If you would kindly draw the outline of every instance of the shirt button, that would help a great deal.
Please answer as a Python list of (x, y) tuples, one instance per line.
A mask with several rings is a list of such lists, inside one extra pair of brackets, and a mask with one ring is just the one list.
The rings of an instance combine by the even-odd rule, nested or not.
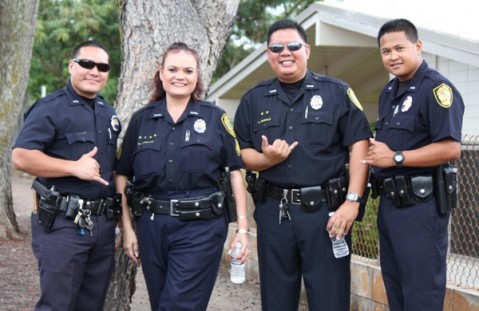
[(173, 127), (170, 129), (174, 130), (177, 128)]
[(290, 164), (286, 167), (291, 168), (292, 168), (292, 164)]
[(389, 123), (390, 122), (386, 122), (385, 125), (388, 125)]
[(174, 142), (171, 142), (168, 144), (173, 145), (174, 145)]
[(171, 159), (167, 161), (169, 162), (167, 163), (173, 163), (173, 160)]
[(294, 108), (290, 108), (290, 111), (293, 112), (294, 110)]
[(293, 129), (293, 126), (291, 126), (287, 127), (291, 130)]
[(400, 122), (396, 122), (396, 125), (400, 125), (401, 123)]

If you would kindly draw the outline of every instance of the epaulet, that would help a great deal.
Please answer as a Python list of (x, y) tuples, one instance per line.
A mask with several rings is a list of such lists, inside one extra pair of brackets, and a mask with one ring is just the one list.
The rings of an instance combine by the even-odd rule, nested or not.
[(257, 83), (253, 88), (261, 87), (262, 86), (271, 85), (273, 83), (274, 79), (270, 79), (268, 80), (264, 80)]
[(141, 113), (143, 111), (147, 110), (152, 109), (158, 105), (156, 104), (160, 101), (152, 101), (151, 103), (151, 101), (147, 103), (141, 107), (137, 110), (136, 111), (135, 113)]
[(203, 100), (199, 102), (200, 105), (206, 107), (211, 108), (217, 110), (219, 110), (223, 112), (224, 110), (224, 109), (217, 105), (209, 101), (205, 101)]
[(38, 100), (37, 102), (48, 102), (53, 100), (59, 97), (67, 95), (65, 88), (61, 88), (63, 89), (59, 89), (53, 92)]
[(332, 77), (323, 75), (316, 73), (312, 73), (311, 76), (313, 80), (323, 82), (328, 82), (341, 85), (341, 86), (345, 87), (349, 87), (349, 86), (345, 81)]

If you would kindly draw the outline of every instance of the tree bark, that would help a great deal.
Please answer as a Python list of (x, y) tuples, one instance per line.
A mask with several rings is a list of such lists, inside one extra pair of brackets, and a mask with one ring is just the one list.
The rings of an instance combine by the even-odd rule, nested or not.
[(18, 238), (19, 229), (13, 208), (11, 182), (11, 143), (21, 122), (20, 113), (24, 106), (24, 100), (29, 74), (30, 63), (35, 33), (36, 20), (39, 2), (38, 0), (0, 0), (0, 153), (2, 157), (0, 161), (0, 238)]
[[(122, 134), (126, 130), (131, 114), (147, 102), (150, 95), (153, 76), (158, 67), (161, 55), (166, 48), (175, 41), (183, 41), (198, 51), (200, 58), (200, 68), (204, 84), (208, 86), (225, 46), (234, 22), (239, 4), (239, 0), (159, 0), (155, 1), (145, 0), (120, 0), (122, 46), (122, 67), (118, 86), (119, 90), (115, 105), (123, 127)], [(134, 281), (136, 273), (136, 269), (120, 249), (117, 253), (117, 261), (104, 310), (130, 310), (129, 305), (135, 288)]]

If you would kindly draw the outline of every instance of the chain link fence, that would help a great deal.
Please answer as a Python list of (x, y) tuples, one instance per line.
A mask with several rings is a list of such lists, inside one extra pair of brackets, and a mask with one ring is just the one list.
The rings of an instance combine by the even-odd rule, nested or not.
[[(474, 289), (479, 289), (479, 205), (479, 135), (467, 135), (463, 135), (461, 158), (454, 163), (458, 168), (458, 207), (452, 211), (449, 230), (448, 269), (447, 276), (448, 282), (463, 288)], [(379, 199), (369, 199), (367, 209), (363, 221), (355, 223), (353, 234), (353, 252), (359, 260), (374, 264), (379, 265), (379, 245), (376, 221)]]

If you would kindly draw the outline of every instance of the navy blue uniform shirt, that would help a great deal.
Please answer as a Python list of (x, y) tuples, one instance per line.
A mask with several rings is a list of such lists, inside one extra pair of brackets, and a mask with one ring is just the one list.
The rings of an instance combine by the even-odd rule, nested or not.
[(100, 166), (100, 176), (109, 183), (108, 187), (95, 181), (85, 181), (75, 177), (45, 178), (39, 178), (48, 188), (54, 185), (56, 190), (64, 194), (77, 194), (85, 199), (92, 200), (112, 195), (116, 192), (113, 177), (114, 164), (117, 148), (117, 141), (121, 128), (119, 120), (113, 108), (99, 96), (95, 97), (94, 109), (77, 94), (69, 81), (65, 87), (50, 94), (39, 100), (26, 112), (23, 126), (13, 146), (33, 150), (39, 150), (52, 157), (68, 160), (76, 161), (83, 155), (89, 152), (97, 145), (98, 151), (95, 157)]
[(247, 92), (242, 98), (235, 117), (235, 128), (241, 149), (248, 148), (253, 148), (262, 153), (261, 136), (265, 135), (271, 145), (277, 139), (284, 139), (290, 144), (298, 140), (299, 144), (285, 161), (262, 172), (260, 176), (271, 183), (285, 187), (308, 186), (319, 185), (332, 178), (345, 174), (345, 164), (349, 162), (349, 151), (348, 146), (372, 136), (368, 122), (351, 88), (345, 82), (308, 71), (303, 84), (293, 100), (289, 99), (277, 78), (262, 82)]
[[(461, 143), (461, 134), (464, 105), (461, 95), (448, 79), (435, 70), (430, 68), (424, 60), (413, 78), (404, 85), (404, 91), (398, 93), (399, 81), (396, 77), (388, 83), (380, 94), (379, 103), (379, 117), (376, 123), (376, 140), (384, 143), (394, 151), (413, 150), (444, 139), (452, 139)], [(386, 177), (399, 174), (432, 174), (435, 167), (394, 167), (383, 169), (375, 167), (374, 171), (377, 177)]]
[(168, 197), (168, 193), (186, 192), (194, 190), (207, 189), (209, 193), (213, 192), (218, 189), (218, 181), (220, 174), (220, 168), (229, 167), (231, 171), (239, 169), (243, 166), (232, 127), (223, 109), (211, 103), (203, 101), (197, 102), (190, 101), (181, 117), (174, 124), (166, 108), (166, 100), (151, 102), (133, 114), (124, 138), (120, 157), (116, 166), (117, 173), (134, 179), (137, 190), (158, 197)]

